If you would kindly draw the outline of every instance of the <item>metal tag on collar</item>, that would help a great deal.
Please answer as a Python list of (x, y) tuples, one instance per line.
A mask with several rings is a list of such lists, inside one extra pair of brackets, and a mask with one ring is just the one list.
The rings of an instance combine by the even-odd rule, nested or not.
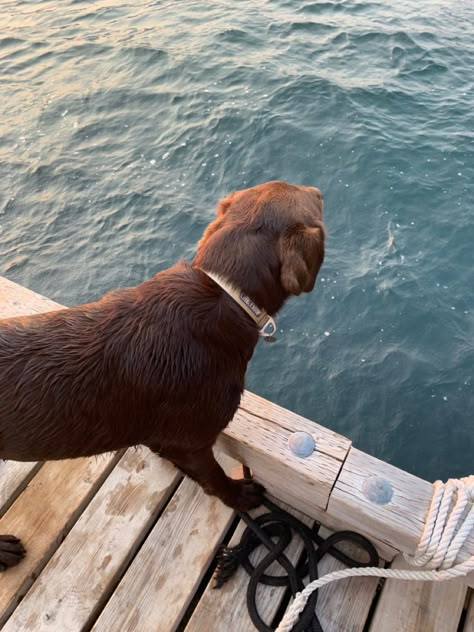
[(276, 332), (276, 324), (274, 320), (271, 316), (268, 316), (268, 319), (265, 324), (261, 327), (259, 331), (259, 335), (263, 337), (266, 342), (275, 342), (277, 338), (273, 337)]

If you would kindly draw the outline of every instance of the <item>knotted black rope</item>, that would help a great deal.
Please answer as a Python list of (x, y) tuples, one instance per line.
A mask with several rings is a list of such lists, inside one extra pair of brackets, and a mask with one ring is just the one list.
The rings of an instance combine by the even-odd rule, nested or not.
[[(273, 632), (276, 628), (271, 627), (263, 621), (258, 611), (256, 597), (258, 583), (273, 586), (288, 586), (293, 596), (304, 588), (303, 578), (309, 577), (309, 582), (318, 579), (318, 564), (327, 553), (351, 567), (378, 566), (379, 558), (376, 549), (366, 538), (352, 531), (341, 531), (333, 534), (325, 539), (318, 534), (319, 525), (310, 528), (295, 517), (265, 498), (264, 504), (270, 511), (253, 519), (249, 514), (240, 512), (238, 516), (248, 524), (239, 544), (233, 547), (221, 547), (217, 555), (217, 566), (215, 576), (215, 588), (220, 588), (226, 583), (241, 565), (250, 576), (247, 592), (247, 605), (250, 617), (258, 632)], [(319, 590), (315, 590), (311, 595), (292, 632), (324, 632), (315, 613)], [(303, 540), (304, 550), (302, 558), (296, 566), (288, 559), (284, 552), (295, 534)], [(354, 543), (367, 552), (370, 559), (366, 562), (361, 562), (343, 553), (334, 546), (341, 542)], [(248, 557), (257, 547), (264, 545), (268, 551), (267, 555), (254, 567)], [(269, 575), (265, 572), (276, 559), (287, 573), (282, 576)]]

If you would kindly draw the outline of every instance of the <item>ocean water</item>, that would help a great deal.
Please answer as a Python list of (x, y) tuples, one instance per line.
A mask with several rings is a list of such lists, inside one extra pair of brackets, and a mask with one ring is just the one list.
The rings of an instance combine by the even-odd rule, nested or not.
[(95, 299), (110, 288), (138, 283), (181, 258), (192, 259), (198, 237), (213, 216), (216, 201), (227, 192), (275, 178), (319, 186), (324, 194), (328, 235), (326, 260), (313, 294), (290, 301), (278, 318), (279, 339), (273, 346), (260, 343), (248, 373), (248, 388), (352, 438), (357, 447), (430, 480), (474, 473), (474, 4), (469, 0), (403, 0), (397, 3), (363, 0), (217, 0), (210, 2), (161, 0), (31, 1), (3, 0), (0, 5), (0, 274), (68, 305)]

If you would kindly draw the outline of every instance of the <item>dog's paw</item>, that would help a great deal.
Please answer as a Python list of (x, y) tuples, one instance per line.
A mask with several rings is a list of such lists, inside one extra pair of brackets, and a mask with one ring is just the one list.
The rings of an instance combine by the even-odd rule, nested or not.
[(236, 510), (246, 512), (259, 506), (263, 503), (264, 498), (265, 488), (260, 484), (251, 479), (234, 480), (232, 499), (229, 504)]
[(4, 571), (8, 568), (18, 564), (23, 558), (26, 552), (20, 540), (14, 536), (10, 535), (0, 535), (0, 571)]

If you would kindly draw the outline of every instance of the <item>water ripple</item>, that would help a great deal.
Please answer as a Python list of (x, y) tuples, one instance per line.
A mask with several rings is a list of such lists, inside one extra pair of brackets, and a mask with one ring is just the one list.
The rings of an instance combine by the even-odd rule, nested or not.
[(326, 260), (314, 293), (290, 302), (278, 319), (279, 333), (277, 344), (259, 347), (249, 370), (248, 387), (352, 438), (361, 448), (430, 479), (471, 473), (473, 448), (474, 287), (472, 202), (474, 198), (474, 47), (470, 35), (474, 22), (473, 4), (404, 0), (396, 5), (372, 1), (220, 0), (214, 3), (162, 1), (68, 0), (58, 9), (50, 0), (1, 2), (0, 71), (3, 77), (0, 125), (0, 273), (66, 304), (89, 300), (112, 287), (137, 283), (181, 257), (192, 258), (201, 231), (213, 216), (216, 200), (228, 191), (273, 178), (319, 185), (325, 194), (328, 243)]

